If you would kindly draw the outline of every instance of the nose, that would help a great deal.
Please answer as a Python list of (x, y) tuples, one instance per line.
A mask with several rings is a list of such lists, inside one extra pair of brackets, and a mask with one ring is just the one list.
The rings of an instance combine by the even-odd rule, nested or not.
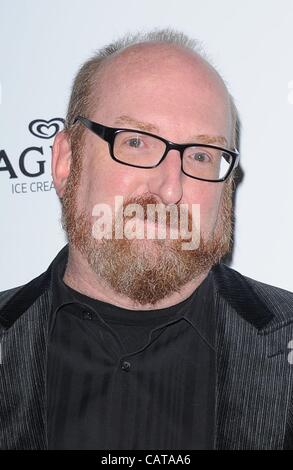
[(148, 184), (150, 192), (159, 196), (163, 203), (167, 205), (170, 204), (175, 204), (179, 203), (183, 195), (183, 179), (184, 175), (181, 170), (181, 160), (179, 152), (176, 150), (170, 150), (164, 160), (158, 167), (149, 171), (152, 173)]

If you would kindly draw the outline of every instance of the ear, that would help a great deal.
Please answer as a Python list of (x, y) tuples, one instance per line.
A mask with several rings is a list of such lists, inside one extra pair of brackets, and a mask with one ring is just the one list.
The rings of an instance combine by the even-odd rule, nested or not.
[(55, 188), (59, 198), (62, 198), (68, 177), (70, 172), (71, 158), (71, 147), (69, 138), (66, 132), (63, 130), (56, 135), (53, 145), (52, 152), (52, 163), (51, 167), (53, 180)]

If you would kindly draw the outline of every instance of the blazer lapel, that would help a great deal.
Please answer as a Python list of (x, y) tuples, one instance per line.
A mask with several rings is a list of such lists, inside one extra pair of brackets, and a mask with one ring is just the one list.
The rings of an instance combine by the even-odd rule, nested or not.
[[(39, 277), (34, 290), (33, 281), (29, 288), (25, 287), (21, 288), (2, 310), (1, 322), (2, 326), (1, 339), (2, 362), (0, 366), (0, 394), (6, 398), (1, 403), (0, 435), (1, 437), (1, 449), (47, 449), (46, 390), (46, 371), (47, 351), (48, 319), (51, 307), (51, 299), (50, 292), (44, 290), (47, 285), (45, 274), (40, 281)], [(23, 311), (27, 306), (27, 295), (32, 297), (43, 292), (41, 296), (37, 297), (27, 310)], [(17, 317), (12, 320), (12, 316)]]
[(288, 343), (293, 337), (293, 322), (277, 321), (272, 311), (261, 299), (251, 283), (238, 273), (224, 266), (219, 266), (215, 270), (217, 324), (217, 392), (216, 449), (283, 449), (289, 407), (292, 399), (292, 387), (293, 381), (292, 366), (288, 360)]

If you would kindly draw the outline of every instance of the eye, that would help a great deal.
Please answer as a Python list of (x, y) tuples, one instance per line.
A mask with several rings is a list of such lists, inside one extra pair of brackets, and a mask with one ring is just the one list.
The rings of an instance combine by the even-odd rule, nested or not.
[(126, 140), (125, 143), (127, 145), (130, 147), (137, 149), (142, 148), (144, 145), (144, 143), (142, 139), (138, 136), (134, 136)]
[(203, 163), (207, 163), (211, 162), (211, 157), (208, 153), (204, 152), (200, 151), (202, 152), (191, 153), (189, 156), (189, 158), (193, 160), (195, 162)]

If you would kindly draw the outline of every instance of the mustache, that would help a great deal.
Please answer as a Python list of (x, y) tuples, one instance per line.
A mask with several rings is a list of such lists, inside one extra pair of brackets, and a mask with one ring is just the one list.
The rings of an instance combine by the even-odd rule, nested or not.
[[(148, 220), (148, 213), (151, 207), (158, 208), (154, 212), (154, 222), (159, 223), (159, 219), (161, 212), (165, 213), (166, 219), (166, 225), (170, 227), (174, 224), (174, 219), (171, 214), (177, 213), (178, 217), (178, 221), (180, 221), (180, 217), (182, 216), (183, 208), (188, 212), (188, 228), (191, 229), (192, 225), (192, 216), (190, 212), (187, 204), (176, 203), (165, 205), (159, 198), (152, 194), (145, 194), (143, 195), (135, 196), (127, 198), (123, 203), (123, 215), (126, 208), (131, 205), (135, 204), (139, 205), (143, 212), (143, 220), (146, 221)], [(124, 217), (126, 221), (134, 217), (133, 215), (125, 215)], [(137, 218), (141, 220), (140, 214), (137, 214)]]

